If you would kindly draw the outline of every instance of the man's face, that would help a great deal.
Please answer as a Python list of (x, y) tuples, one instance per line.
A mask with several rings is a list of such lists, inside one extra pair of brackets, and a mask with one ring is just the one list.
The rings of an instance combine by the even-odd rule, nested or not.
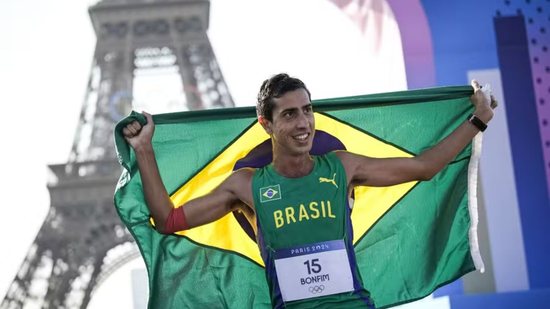
[(274, 146), (274, 150), (293, 155), (297, 155), (307, 153), (311, 150), (315, 128), (314, 116), (308, 93), (302, 88), (286, 93), (279, 98), (274, 99), (275, 105), (273, 109), (272, 121), (267, 121), (264, 127), (268, 134), (272, 135)]

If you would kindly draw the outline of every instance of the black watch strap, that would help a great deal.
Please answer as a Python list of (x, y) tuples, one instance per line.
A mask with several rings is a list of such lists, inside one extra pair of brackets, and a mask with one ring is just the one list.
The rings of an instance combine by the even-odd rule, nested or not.
[(482, 132), (487, 128), (487, 124), (486, 124), (475, 115), (474, 114), (470, 114), (468, 117), (468, 121), (475, 126)]

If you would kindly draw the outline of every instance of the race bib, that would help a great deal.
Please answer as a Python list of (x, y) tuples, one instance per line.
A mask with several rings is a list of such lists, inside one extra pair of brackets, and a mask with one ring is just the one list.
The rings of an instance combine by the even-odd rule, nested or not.
[(274, 256), (274, 261), (279, 285), (282, 295), (283, 300), (285, 302), (329, 295), (334, 294), (353, 291), (353, 280), (347, 251), (343, 240), (336, 240), (277, 250)]

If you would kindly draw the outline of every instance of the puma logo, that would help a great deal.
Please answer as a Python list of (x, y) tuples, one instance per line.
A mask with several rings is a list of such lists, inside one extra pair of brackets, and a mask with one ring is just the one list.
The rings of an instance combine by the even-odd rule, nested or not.
[(332, 179), (329, 179), (324, 177), (320, 177), (319, 180), (320, 183), (332, 183), (337, 189), (338, 187), (338, 186), (335, 181), (336, 174), (335, 172)]

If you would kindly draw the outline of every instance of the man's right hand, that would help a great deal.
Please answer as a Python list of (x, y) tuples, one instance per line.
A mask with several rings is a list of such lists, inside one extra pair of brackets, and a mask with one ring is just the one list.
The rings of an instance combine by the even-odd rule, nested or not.
[(142, 147), (150, 147), (152, 138), (154, 133), (155, 126), (152, 115), (151, 115), (146, 112), (142, 112), (142, 113), (148, 121), (143, 127), (138, 121), (134, 121), (124, 127), (122, 131), (124, 137), (131, 147), (136, 150)]

